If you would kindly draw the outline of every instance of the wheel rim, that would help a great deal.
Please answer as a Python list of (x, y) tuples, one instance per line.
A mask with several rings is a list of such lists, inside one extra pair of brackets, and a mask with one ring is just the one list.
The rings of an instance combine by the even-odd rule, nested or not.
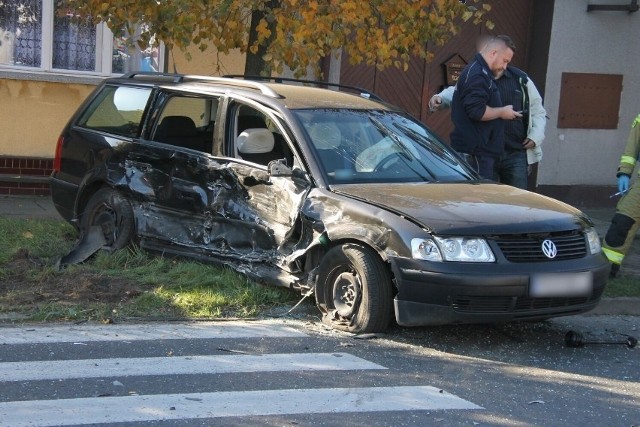
[(361, 297), (361, 287), (360, 282), (356, 274), (352, 272), (347, 271), (339, 274), (335, 279), (333, 286), (333, 304), (337, 314), (342, 317), (351, 318), (357, 310)]
[(116, 241), (118, 228), (117, 224), (118, 220), (117, 214), (115, 210), (107, 204), (102, 204), (97, 210), (93, 220), (92, 224), (100, 227), (107, 246), (112, 245)]

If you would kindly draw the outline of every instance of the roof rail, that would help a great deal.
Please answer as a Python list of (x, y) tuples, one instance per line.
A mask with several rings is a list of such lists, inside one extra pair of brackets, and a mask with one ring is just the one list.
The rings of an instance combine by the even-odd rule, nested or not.
[(131, 72), (123, 75), (121, 78), (125, 78), (129, 79), (136, 78), (160, 78), (169, 80), (175, 83), (190, 81), (208, 81), (222, 83), (240, 87), (257, 89), (263, 94), (275, 98), (281, 98), (283, 97), (271, 88), (264, 84), (256, 81), (247, 80), (241, 81), (233, 78), (206, 76), (194, 75), (187, 75), (170, 73), (152, 72)]
[(193, 75), (184, 75), (180, 81), (206, 81), (217, 82), (240, 87), (257, 89), (264, 95), (275, 98), (282, 98), (282, 96), (271, 88), (264, 84), (256, 81), (246, 80), (242, 81), (225, 77), (217, 77)]
[(276, 83), (291, 82), (311, 84), (318, 86), (324, 86), (335, 87), (343, 89), (348, 89), (359, 92), (360, 96), (366, 98), (370, 98), (375, 100), (384, 102), (384, 100), (372, 92), (360, 87), (322, 81), (279, 77), (275, 77), (255, 76), (251, 75), (247, 76), (243, 75), (225, 75), (222, 77), (233, 79), (241, 78), (246, 79), (259, 80), (272, 81)]
[(130, 72), (122, 75), (121, 78), (127, 79), (140, 78), (161, 78), (175, 82), (179, 82), (184, 76), (180, 74), (170, 73), (155, 72), (133, 71), (135, 72)]

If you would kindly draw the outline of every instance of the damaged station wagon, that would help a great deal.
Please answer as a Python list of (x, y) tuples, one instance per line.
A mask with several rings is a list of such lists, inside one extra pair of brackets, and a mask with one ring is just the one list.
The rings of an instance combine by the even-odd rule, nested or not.
[(133, 242), (146, 249), (226, 265), (258, 282), (313, 294), (324, 321), (336, 328), (354, 332), (383, 331), (392, 320), (407, 326), (543, 319), (586, 312), (598, 305), (610, 270), (591, 220), (577, 209), (548, 197), (480, 179), (453, 150), (421, 123), (368, 93), (352, 93), (347, 88), (329, 89), (285, 79), (224, 78), (163, 74), (134, 73), (104, 81), (70, 120), (58, 140), (51, 184), (52, 198), (59, 213), (80, 231), (80, 250), (119, 249)]

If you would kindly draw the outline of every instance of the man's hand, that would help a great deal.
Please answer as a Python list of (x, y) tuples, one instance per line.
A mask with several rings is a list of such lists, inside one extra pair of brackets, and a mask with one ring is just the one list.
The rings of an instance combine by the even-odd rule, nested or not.
[(442, 98), (438, 95), (434, 95), (430, 98), (429, 103), (429, 110), (432, 112), (439, 111), (442, 107)]
[(500, 108), (500, 118), (501, 118), (505, 120), (515, 120), (517, 119), (522, 118), (522, 112), (520, 112), (513, 110), (513, 106), (511, 105), (507, 105)]
[(509, 105), (501, 107), (494, 107), (486, 106), (484, 114), (480, 120), (483, 121), (488, 121), (497, 119), (510, 120), (514, 120), (522, 118), (522, 113), (514, 110), (512, 105)]
[(618, 191), (622, 194), (626, 193), (629, 190), (630, 178), (628, 175), (622, 174), (617, 178), (618, 187)]
[(528, 138), (522, 143), (524, 149), (530, 149), (535, 147), (536, 145), (536, 143), (532, 140)]

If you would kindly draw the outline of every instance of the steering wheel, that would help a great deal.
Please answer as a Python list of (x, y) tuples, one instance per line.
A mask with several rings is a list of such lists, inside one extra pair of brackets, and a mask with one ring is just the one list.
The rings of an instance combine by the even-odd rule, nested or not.
[(400, 159), (401, 154), (398, 152), (393, 152), (385, 157), (375, 166), (374, 171), (375, 172), (379, 172), (384, 171), (388, 169)]

